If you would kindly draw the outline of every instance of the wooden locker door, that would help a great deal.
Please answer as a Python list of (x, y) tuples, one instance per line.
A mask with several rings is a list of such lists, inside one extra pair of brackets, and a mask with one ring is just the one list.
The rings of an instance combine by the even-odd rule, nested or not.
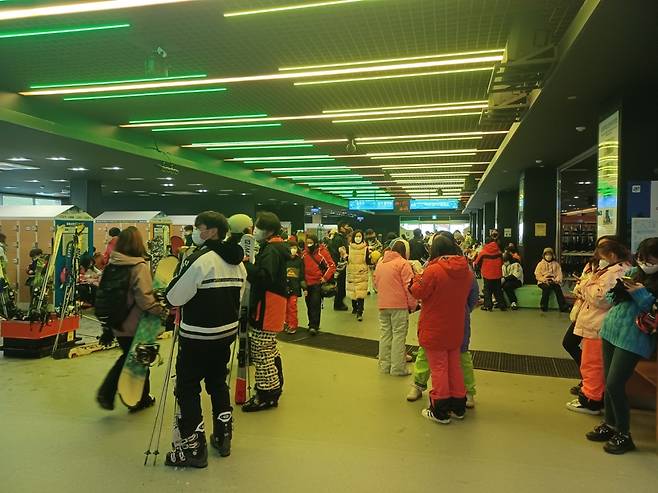
[(108, 239), (107, 231), (109, 230), (109, 226), (105, 223), (99, 223), (94, 225), (94, 245), (98, 253), (104, 253)]
[(17, 221), (5, 220), (0, 222), (0, 230), (7, 236), (6, 243), (7, 247), (6, 254), (8, 259), (7, 272), (6, 271), (7, 278), (10, 283), (15, 289), (18, 287), (19, 277), (19, 267), (20, 263), (19, 258), (18, 240)]
[(49, 253), (51, 250), (51, 246), (54, 239), (55, 233), (55, 229), (53, 220), (38, 220), (37, 223), (37, 235), (36, 233), (38, 247), (42, 249), (44, 252)]
[[(19, 297), (19, 301), (29, 303), (30, 299), (30, 294), (29, 287), (25, 285), (27, 278), (26, 270), (31, 261), (29, 253), (37, 244), (37, 220), (26, 219), (17, 221), (20, 228), (18, 233), (19, 249), (19, 263), (17, 267), (19, 274), (18, 289)], [(49, 249), (49, 245), (47, 250), (42, 248), (46, 253)]]

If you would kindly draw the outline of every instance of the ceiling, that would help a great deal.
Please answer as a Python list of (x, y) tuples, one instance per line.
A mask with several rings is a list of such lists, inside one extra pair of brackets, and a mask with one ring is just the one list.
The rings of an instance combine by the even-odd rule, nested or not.
[[(247, 193), (278, 194), (341, 205), (350, 196), (434, 196), (440, 188), (444, 196), (469, 198), (463, 182), (468, 174), (480, 179), (513, 122), (523, 116), (517, 109), (502, 116), (492, 110), (491, 86), (492, 70), (500, 71), (510, 56), (507, 52), (465, 55), (454, 54), (510, 48), (510, 36), (528, 21), (544, 34), (546, 44), (558, 43), (582, 4), (583, 0), (370, 0), (330, 6), (230, 17), (222, 14), (243, 10), (309, 4), (306, 0), (192, 0), (183, 3), (91, 13), (2, 20), (11, 3), (0, 8), (0, 81), (0, 90), (10, 93), (40, 91), (34, 85), (68, 84), (67, 89), (86, 90), (80, 94), (32, 95), (15, 99), (14, 123), (37, 128), (31, 115), (49, 114), (38, 129), (74, 138), (66, 140), (66, 152), (90, 169), (89, 176), (103, 181), (105, 193), (161, 192), (152, 148), (165, 150), (164, 158), (184, 169), (168, 192), (190, 192), (190, 183), (200, 183), (213, 194), (224, 188)], [(38, 161), (56, 151), (34, 136), (13, 138), (14, 129), (1, 137), (3, 160), (16, 153), (33, 155), (45, 173), (64, 172), (67, 163)], [(145, 62), (151, 57), (160, 68), (150, 75), (174, 77), (194, 75), (205, 77), (174, 79), (180, 87), (153, 87), (163, 81), (146, 81), (140, 89), (122, 90), (119, 84), (107, 84), (103, 93), (88, 92), (98, 86), (72, 84), (145, 79)], [(129, 27), (65, 34), (3, 38), (1, 34), (67, 27), (125, 25)], [(378, 65), (431, 62), (496, 55), (504, 57), (502, 61), (369, 70)], [(289, 120), (286, 116), (323, 115), (323, 111), (366, 109), (386, 115), (345, 116), (339, 124), (325, 118)], [(125, 153), (106, 153), (74, 142), (75, 138), (101, 144), (109, 137), (125, 144)], [(199, 85), (200, 80), (287, 73), (298, 74), (282, 80), (228, 81)], [(117, 128), (134, 120), (180, 120), (160, 123), (160, 128)], [(222, 116), (259, 115), (273, 120), (221, 124)], [(137, 94), (161, 92), (154, 96), (69, 100), (63, 98)], [(334, 67), (278, 71), (282, 68), (325, 64), (346, 64)], [(340, 140), (332, 143), (273, 143), (278, 140)], [(196, 143), (213, 143), (222, 150), (179, 147)], [(300, 72), (337, 70), (350, 73), (301, 76)], [(145, 178), (143, 186), (133, 187), (125, 179), (134, 175)], [(120, 161), (124, 170), (104, 171), (100, 167)], [(419, 60), (374, 63), (373, 60), (425, 57)], [(319, 156), (334, 160), (303, 162), (299, 156)], [(298, 85), (294, 83), (339, 79), (338, 83)], [(164, 95), (167, 91), (227, 90)], [(482, 101), (481, 107), (470, 108), (453, 104)], [(159, 46), (168, 54), (164, 60), (152, 55)], [(253, 171), (268, 168), (294, 168), (287, 172)], [(53, 0), (29, 2), (37, 6), (58, 4)], [(245, 158), (283, 157), (246, 163)], [(355, 139), (356, 149), (346, 149), (347, 140)], [(478, 70), (426, 75), (465, 68)], [(380, 118), (365, 122), (344, 122), (364, 118)], [(449, 151), (471, 149), (453, 157)], [(32, 172), (4, 172), (12, 177)], [(448, 103), (452, 109), (444, 110), (435, 106)], [(374, 160), (370, 153), (389, 154)], [(233, 128), (189, 129), (204, 126)], [(21, 147), (30, 138), (36, 144)], [(305, 147), (270, 147), (274, 144)], [(21, 184), (26, 193), (36, 191)], [(370, 77), (376, 80), (344, 80)], [(187, 129), (169, 132), (168, 127)]]

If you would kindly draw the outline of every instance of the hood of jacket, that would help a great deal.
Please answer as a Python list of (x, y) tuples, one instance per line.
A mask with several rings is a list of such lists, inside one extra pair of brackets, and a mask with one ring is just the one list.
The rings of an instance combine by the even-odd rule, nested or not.
[(238, 265), (244, 261), (244, 249), (237, 243), (229, 241), (210, 240), (206, 240), (203, 246), (215, 252), (226, 262), (231, 265)]
[(134, 257), (126, 255), (115, 250), (111, 253), (109, 263), (114, 265), (121, 266), (133, 266), (141, 263), (145, 263), (147, 261), (142, 257)]
[(384, 254), (382, 261), (383, 263), (387, 263), (396, 260), (400, 259), (404, 260), (402, 256), (397, 252), (390, 250), (386, 250)]
[(493, 241), (492, 242), (486, 243), (483, 247), (481, 251), (483, 254), (488, 255), (493, 255), (500, 254), (501, 252), (497, 242)]
[(272, 248), (279, 251), (287, 261), (292, 258), (290, 250), (289, 244), (282, 239), (280, 236), (275, 236), (261, 243), (261, 249), (266, 248)]
[(432, 261), (431, 263), (438, 263), (451, 279), (462, 279), (466, 277), (471, 273), (466, 258), (460, 255), (452, 255), (440, 257)]
[(542, 257), (546, 256), (548, 254), (552, 255), (555, 259), (555, 254), (553, 248), (549, 247), (547, 247), (543, 250), (543, 254)]

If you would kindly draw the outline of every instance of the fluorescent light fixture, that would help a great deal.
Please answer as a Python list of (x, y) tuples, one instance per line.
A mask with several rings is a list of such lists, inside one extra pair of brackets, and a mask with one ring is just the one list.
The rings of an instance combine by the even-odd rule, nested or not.
[(488, 105), (488, 101), (484, 100), (479, 100), (475, 101), (456, 102), (442, 103), (435, 103), (411, 105), (392, 106), (380, 107), (352, 108), (354, 109), (324, 110), (323, 113), (327, 114), (360, 112), (373, 111), (396, 110), (408, 109), (429, 108), (441, 107), (448, 106), (446, 107), (469, 105), (477, 105), (485, 107)]
[(274, 7), (254, 10), (240, 11), (224, 13), (224, 17), (230, 17), (250, 15), (279, 12), (293, 10), (313, 8), (343, 4), (356, 3), (365, 0), (332, 0), (328, 1), (324, 1), (302, 4)]
[(144, 181), (144, 178), (140, 177), (130, 177), (126, 179), (129, 181)]
[(186, 75), (162, 77), (150, 78), (132, 79), (128, 79), (109, 81), (81, 82), (71, 83), (45, 84), (33, 85), (29, 87), (32, 89), (36, 89), (57, 88), (64, 87), (93, 86), (106, 85), (141, 82), (147, 82), (171, 80), (201, 78), (207, 77), (207, 74), (189, 74), (191, 75)]
[(30, 179), (32, 180), (23, 180), (27, 183), (40, 183), (40, 180), (34, 179)]
[(457, 172), (451, 171), (446, 171), (444, 172), (433, 172), (419, 173), (415, 172), (409, 173), (393, 173), (389, 175), (392, 177), (414, 177), (453, 176), (465, 176), (473, 174), (483, 174), (485, 171), (461, 171)]
[(123, 169), (122, 167), (115, 166), (111, 166), (113, 167), (102, 167), (103, 170), (114, 171), (124, 170)]
[(305, 159), (288, 159), (269, 161), (271, 160), (259, 160), (259, 158), (252, 158), (247, 161), (243, 164), (267, 164), (292, 163), (320, 162), (332, 162), (336, 160), (333, 158)]
[(212, 88), (210, 89), (177, 90), (173, 91), (145, 92), (140, 93), (118, 94), (94, 96), (80, 96), (63, 98), (64, 101), (98, 100), (103, 99), (126, 98), (171, 95), (175, 95), (197, 93), (222, 92), (228, 90), (225, 88)]
[(290, 71), (307, 70), (351, 66), (380, 64), (384, 63), (405, 62), (431, 59), (442, 58), (451, 58), (479, 55), (488, 55), (504, 53), (505, 49), (500, 49), (484, 50), (463, 52), (443, 54), (438, 54), (410, 57), (392, 58), (361, 61), (349, 62), (344, 62), (328, 64), (286, 67), (279, 68), (280, 71)]
[(173, 181), (173, 177), (169, 176), (165, 176), (167, 177), (160, 177), (156, 178), (159, 180), (168, 181)]
[(288, 156), (273, 156), (259, 157), (235, 158), (227, 159), (227, 161), (271, 161), (294, 160), (324, 159), (332, 159), (339, 156), (332, 156), (324, 154), (317, 154), (315, 155), (310, 155)]
[(115, 194), (123, 193), (123, 191), (119, 190), (113, 190), (112, 193)]
[(415, 119), (422, 119), (433, 118), (448, 117), (471, 116), (480, 115), (482, 112), (462, 112), (458, 113), (441, 113), (425, 115), (414, 115), (391, 117), (364, 118), (352, 119), (332, 120), (332, 123), (354, 123), (361, 122), (384, 121), (398, 120)]
[(163, 186), (166, 187), (173, 187), (176, 186), (172, 183), (164, 183)]
[(72, 168), (66, 168), (70, 171), (79, 172), (87, 171), (87, 169), (83, 167), (70, 167)]
[(208, 189), (199, 189), (195, 191), (198, 191), (196, 192), (203, 193), (207, 193), (208, 191)]
[(291, 145), (284, 145), (262, 146), (247, 146), (225, 147), (211, 147), (205, 149), (208, 151), (213, 151), (236, 150), (247, 150), (266, 149), (289, 148), (308, 148), (315, 147), (311, 144), (295, 144)]
[(457, 137), (447, 138), (425, 139), (396, 140), (386, 141), (376, 141), (358, 142), (358, 145), (377, 145), (400, 144), (418, 143), (433, 142), (440, 142), (458, 140), (479, 140), (483, 138), (482, 136), (472, 136), (468, 137)]
[[(323, 179), (348, 180), (359, 179), (364, 177), (367, 175), (347, 174), (348, 175), (322, 175), (300, 176), (281, 176), (277, 178), (296, 180), (314, 180)], [(368, 175), (366, 176), (384, 176), (383, 175)]]
[(105, 11), (130, 8), (170, 4), (194, 1), (195, 0), (103, 0), (91, 2), (82, 2), (47, 6), (11, 9), (4, 9), (0, 11), (0, 20), (7, 20), (31, 18), (49, 16), (73, 14)]
[(267, 124), (259, 124), (237, 125), (208, 126), (179, 127), (153, 128), (150, 130), (153, 132), (184, 131), (197, 130), (206, 130), (229, 129), (254, 128), (265, 127), (279, 127), (283, 125), (280, 123), (269, 123)]
[(203, 186), (203, 184), (201, 183), (191, 183), (193, 184), (188, 184), (188, 186)]
[(473, 155), (477, 152), (495, 152), (495, 150), (480, 150), (474, 149), (459, 149), (428, 151), (415, 151), (385, 152), (360, 154), (328, 155), (283, 156), (248, 157), (232, 158), (225, 161), (277, 161), (295, 159), (331, 158), (336, 159), (367, 158), (375, 159), (378, 158), (389, 158), (401, 156), (405, 156), (409, 158), (425, 157), (426, 156), (437, 157), (445, 155)]
[(70, 161), (70, 159), (62, 156), (55, 156), (51, 157), (47, 157), (45, 158), (46, 160), (55, 161)]
[(68, 180), (64, 179), (54, 179), (49, 181), (52, 181), (50, 182), (63, 183), (68, 182)]
[(4, 189), (15, 189), (18, 187), (14, 186), (3, 186)]
[(23, 157), (10, 157), (12, 158), (8, 158), (7, 161), (18, 162), (27, 162), (32, 161), (31, 159)]
[(194, 143), (180, 146), (186, 148), (204, 148), (213, 147), (217, 148), (222, 147), (251, 146), (265, 146), (270, 147), (275, 145), (304, 144), (309, 144), (323, 142), (347, 142), (347, 139), (332, 139), (324, 141), (312, 140), (307, 141), (303, 139), (290, 139), (286, 140), (276, 140), (254, 141), (217, 142), (199, 143)]
[(476, 152), (462, 153), (448, 153), (444, 154), (428, 153), (427, 154), (411, 155), (387, 156), (371, 157), (370, 159), (376, 160), (395, 159), (427, 158), (444, 157), (455, 157), (474, 156), (478, 152), (483, 152), (478, 149)]
[[(387, 65), (381, 65), (314, 71), (281, 73), (245, 76), (216, 78), (197, 80), (148, 82), (140, 83), (117, 84), (112, 87), (112, 91), (148, 90), (157, 88), (186, 87), (205, 85), (227, 84), (243, 82), (254, 82), (278, 80), (299, 79), (338, 75), (409, 70), (418, 68), (457, 65), (465, 65), (501, 61), (502, 55), (496, 56), (489, 56), (441, 60), (435, 60), (412, 63), (399, 63)], [(108, 88), (96, 86), (61, 88), (20, 92), (20, 94), (26, 96), (38, 96), (87, 93), (106, 92)]]
[(283, 173), (292, 173), (296, 172), (300, 173), (317, 172), (315, 171), (328, 172), (343, 172), (351, 170), (349, 167), (345, 166), (327, 167), (315, 166), (313, 167), (291, 167), (269, 168), (265, 168), (255, 169), (254, 171), (262, 172)]
[(257, 114), (249, 114), (227, 115), (192, 117), (176, 118), (158, 119), (136, 120), (128, 121), (132, 124), (153, 123), (164, 123), (171, 122), (176, 123), (187, 121), (194, 123), (204, 122), (210, 120), (221, 120), (243, 118), (247, 118), (249, 119), (259, 117), (266, 117), (269, 115), (262, 113)]
[[(445, 167), (455, 168), (462, 167), (469, 167), (472, 165), (488, 165), (491, 163), (487, 161), (472, 161), (470, 162), (459, 162), (437, 163), (424, 163), (402, 164), (395, 164), (381, 165), (381, 168), (386, 169), (403, 169), (422, 168)], [(351, 168), (357, 168), (352, 166)]]
[(0, 31), (0, 39), (37, 36), (84, 32), (93, 31), (118, 29), (130, 27), (130, 24), (125, 23), (123, 24), (110, 24), (95, 26), (87, 26), (64, 28), (58, 28), (37, 30), (25, 31), (20, 31), (1, 33)]
[(295, 82), (294, 85), (299, 86), (318, 85), (339, 83), (352, 82), (357, 82), (392, 79), (416, 77), (443, 75), (482, 71), (490, 71), (494, 69), (494, 66), (486, 66), (486, 67), (463, 69), (447, 70), (399, 74), (364, 77), (345, 78), (337, 79), (318, 80), (301, 82)]
[(486, 131), (464, 132), (443, 133), (427, 134), (405, 135), (378, 137), (363, 137), (355, 139), (357, 142), (362, 143), (369, 141), (394, 140), (405, 139), (417, 139), (434, 138), (449, 137), (454, 138), (468, 136), (479, 136), (490, 135), (507, 134), (508, 130), (503, 130), (501, 131)]

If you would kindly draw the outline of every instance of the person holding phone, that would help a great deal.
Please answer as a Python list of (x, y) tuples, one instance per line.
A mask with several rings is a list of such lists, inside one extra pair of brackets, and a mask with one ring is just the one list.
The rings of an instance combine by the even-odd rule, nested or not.
[(303, 256), (305, 281), (306, 286), (304, 290), (309, 324), (308, 326), (310, 335), (316, 335), (320, 329), (320, 325), (322, 304), (322, 285), (333, 279), (336, 271), (336, 266), (331, 255), (325, 245), (318, 241), (318, 237), (314, 234), (310, 233), (306, 235), (306, 243)]

